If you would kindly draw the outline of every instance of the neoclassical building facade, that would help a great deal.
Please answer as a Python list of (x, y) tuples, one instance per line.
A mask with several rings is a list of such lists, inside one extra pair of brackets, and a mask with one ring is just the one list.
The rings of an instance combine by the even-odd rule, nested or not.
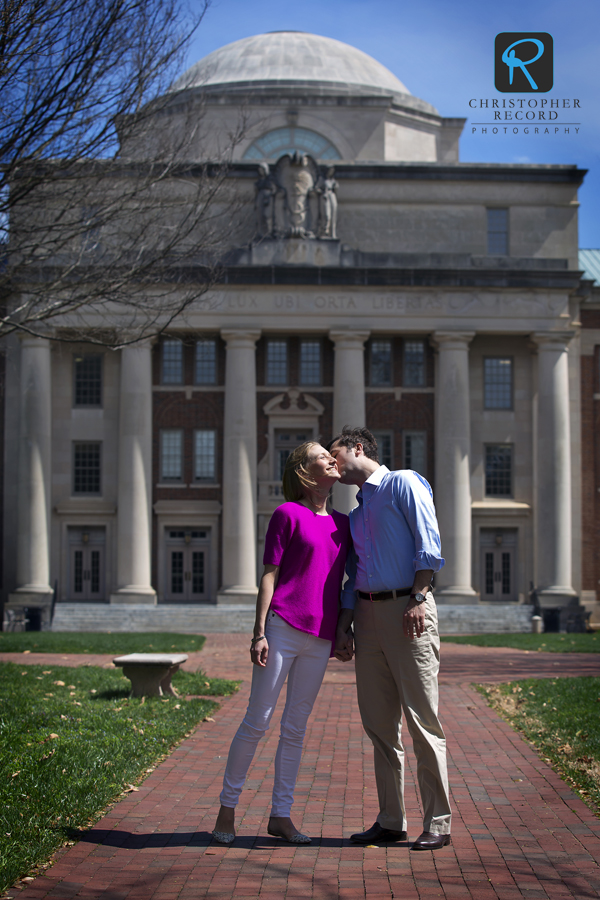
[[(457, 144), (465, 120), (443, 117), (375, 60), (339, 41), (287, 31), (240, 40), (200, 60), (176, 85), (151, 138), (123, 149), (126, 157), (143, 160), (202, 111), (197, 160), (211, 159), (242, 114), (247, 125), (227, 175), (249, 213), (233, 223), (221, 279), (158, 339), (113, 352), (25, 336), (9, 344), (6, 361), (5, 428), (4, 596), (6, 609), (48, 608), (53, 596), (62, 628), (81, 606), (94, 610), (95, 627), (109, 629), (111, 609), (127, 607), (129, 615), (171, 612), (253, 605), (268, 520), (282, 498), (280, 472), (291, 447), (309, 438), (325, 441), (345, 424), (367, 425), (377, 436), (382, 463), (421, 472), (433, 485), (446, 564), (435, 580), (438, 605), (462, 612), (474, 631), (503, 612), (505, 627), (527, 627), (532, 608), (546, 610), (547, 626), (566, 628), (583, 607), (597, 616), (598, 566), (588, 558), (597, 538), (596, 487), (589, 406), (597, 387), (600, 326), (597, 290), (582, 274), (578, 261), (577, 192), (585, 173), (574, 166), (461, 164)], [(333, 504), (346, 511), (353, 505), (353, 490), (339, 487)]]

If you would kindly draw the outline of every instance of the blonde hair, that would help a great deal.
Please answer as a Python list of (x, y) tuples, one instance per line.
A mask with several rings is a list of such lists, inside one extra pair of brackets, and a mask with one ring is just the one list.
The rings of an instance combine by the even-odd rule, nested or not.
[(320, 445), (315, 441), (307, 441), (294, 449), (287, 458), (282, 479), (283, 493), (286, 501), (298, 501), (304, 497), (307, 489), (318, 487), (317, 483), (307, 472), (306, 465), (310, 457), (311, 448)]

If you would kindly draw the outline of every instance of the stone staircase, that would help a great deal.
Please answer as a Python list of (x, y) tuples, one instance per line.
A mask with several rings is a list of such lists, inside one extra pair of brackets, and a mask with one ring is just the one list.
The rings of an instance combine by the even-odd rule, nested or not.
[[(85, 632), (174, 632), (178, 633), (251, 632), (254, 622), (254, 605), (230, 605), (224, 606), (202, 605), (161, 605), (157, 606), (57, 603), (52, 627), (52, 631)], [(533, 607), (528, 605), (490, 604), (483, 605), (451, 606), (442, 605), (438, 607), (440, 634), (514, 633), (530, 631)]]

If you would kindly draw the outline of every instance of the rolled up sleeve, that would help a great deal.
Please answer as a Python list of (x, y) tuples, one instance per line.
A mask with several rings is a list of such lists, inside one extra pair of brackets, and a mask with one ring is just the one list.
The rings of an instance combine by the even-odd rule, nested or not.
[(347, 579), (342, 587), (341, 598), (341, 609), (355, 609), (356, 593), (355, 586), (357, 566), (357, 559), (355, 551), (352, 546), (348, 553), (346, 563), (346, 569)]
[(413, 561), (413, 567), (415, 571), (429, 569), (436, 573), (444, 566), (445, 561), (441, 554), (441, 543), (438, 525), (431, 488), (427, 481), (416, 473), (411, 472), (410, 476), (395, 480), (394, 486), (397, 501), (405, 517), (413, 536), (415, 543), (415, 553)]

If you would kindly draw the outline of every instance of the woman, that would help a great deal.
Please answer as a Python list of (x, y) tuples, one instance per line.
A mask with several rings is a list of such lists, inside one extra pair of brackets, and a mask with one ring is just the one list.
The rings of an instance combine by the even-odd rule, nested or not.
[(245, 717), (231, 745), (220, 798), (221, 806), (213, 834), (218, 843), (229, 844), (234, 840), (235, 809), (258, 742), (267, 730), (284, 681), (288, 677), (287, 694), (275, 764), (274, 787), (268, 833), (292, 843), (310, 843), (310, 838), (298, 832), (290, 817), (294, 789), (299, 767), (306, 724), (322, 681), (335, 637), (341, 585), (347, 553), (351, 544), (348, 517), (326, 507), (330, 490), (340, 477), (334, 458), (319, 443), (307, 442), (295, 449), (287, 459), (283, 479), (283, 492), (287, 502), (273, 512), (265, 540), (264, 570), (259, 589), (255, 624), (250, 653), (254, 665), (251, 695)]

